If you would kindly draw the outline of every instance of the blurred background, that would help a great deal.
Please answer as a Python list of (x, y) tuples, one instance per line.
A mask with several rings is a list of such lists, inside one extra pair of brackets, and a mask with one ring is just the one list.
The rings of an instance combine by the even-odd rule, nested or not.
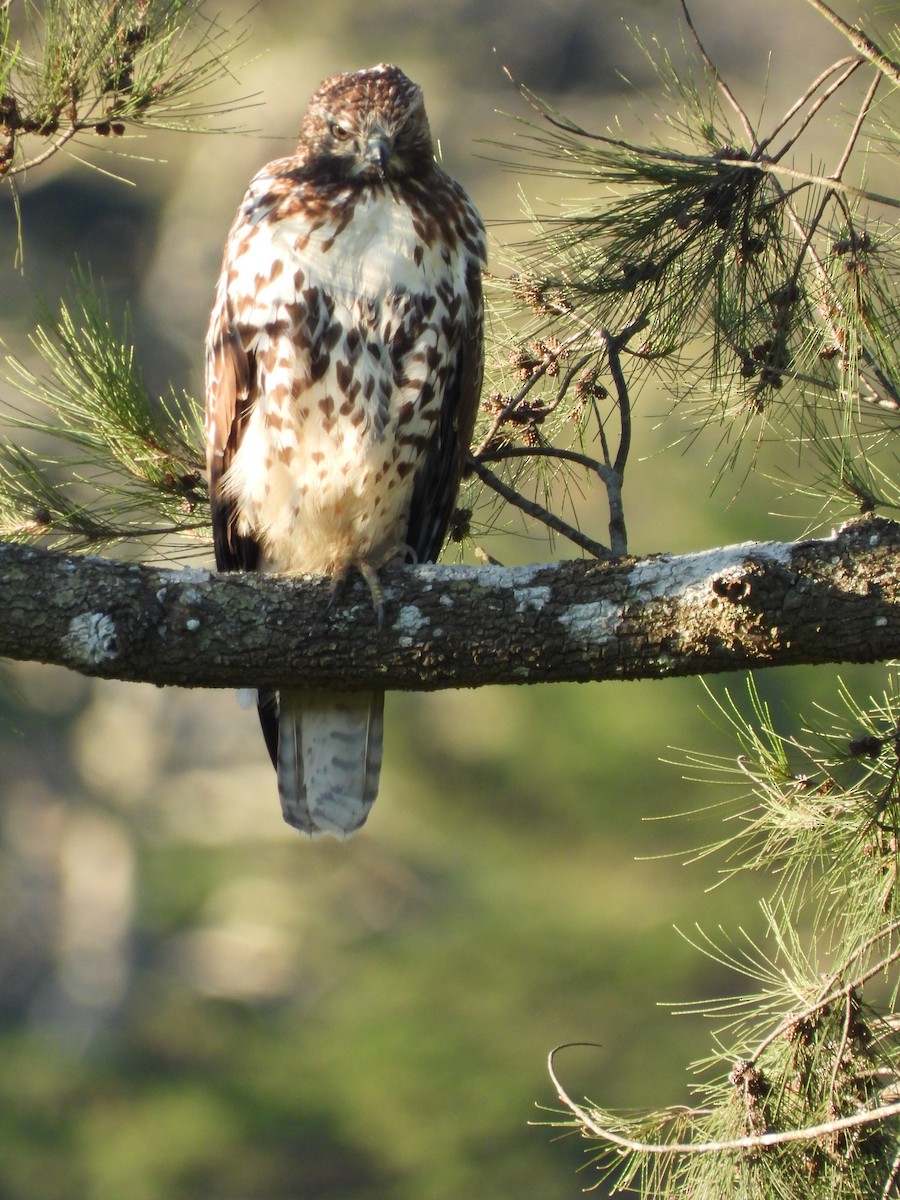
[[(718, 883), (721, 861), (684, 862), (720, 833), (717, 799), (663, 760), (685, 746), (736, 753), (710, 719), (699, 681), (496, 689), (389, 697), (382, 792), (366, 828), (347, 844), (303, 842), (281, 822), (275, 783), (255, 720), (231, 695), (96, 681), (38, 665), (6, 664), (0, 677), (0, 1200), (278, 1200), (282, 1198), (571, 1200), (593, 1183), (581, 1143), (551, 1127), (559, 1107), (544, 1066), (549, 1049), (566, 1041), (595, 1042), (558, 1060), (570, 1093), (610, 1106), (660, 1106), (689, 1100), (689, 1063), (710, 1049), (711, 1026), (659, 1006), (739, 991), (742, 982), (700, 955), (672, 927), (759, 930), (765, 879)], [(224, 120), (253, 132), (191, 135), (159, 132), (115, 146), (136, 156), (126, 161), (76, 149), (136, 187), (62, 156), (32, 173), (21, 190), (25, 272), (15, 269), (16, 220), (5, 194), (0, 229), (0, 335), (9, 350), (28, 359), (27, 333), (66, 288), (76, 259), (102, 281), (115, 312), (129, 304), (147, 386), (201, 394), (202, 345), (225, 233), (249, 178), (264, 161), (290, 151), (307, 97), (324, 76), (387, 59), (421, 83), (446, 168), (469, 188), (491, 229), (493, 261), (502, 274), (503, 245), (522, 239), (520, 186), (537, 209), (558, 203), (561, 185), (504, 170), (485, 141), (512, 137), (510, 114), (529, 115), (501, 68), (592, 128), (653, 118), (657, 81), (627, 27), (677, 50), (681, 37), (676, 0), (447, 0), (433, 7), (416, 0), (260, 0), (226, 94), (257, 104)], [(810, 514), (785, 509), (769, 479), (729, 477), (712, 493), (714, 431), (686, 451), (665, 449), (683, 435), (663, 395), (641, 394), (626, 500), (631, 552), (686, 551), (739, 540), (799, 537)], [(696, 0), (691, 10), (710, 51), (750, 110), (778, 118), (805, 82), (846, 49), (801, 0)], [(763, 673), (758, 684), (787, 731), (797, 726), (791, 712), (834, 699), (835, 671)], [(561, 552), (511, 518), (480, 542), (504, 563), (531, 562)], [(599, 496), (585, 498), (581, 525), (604, 540), (606, 513)], [(880, 671), (843, 672), (860, 689), (884, 685)], [(238, 18), (246, 6), (222, 0), (223, 20)], [(774, 469), (792, 469), (769, 448)]]

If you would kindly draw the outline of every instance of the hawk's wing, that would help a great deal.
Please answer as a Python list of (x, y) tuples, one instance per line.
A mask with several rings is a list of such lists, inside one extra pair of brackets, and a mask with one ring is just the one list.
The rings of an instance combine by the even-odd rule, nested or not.
[(206, 396), (207, 461), (215, 553), (218, 568), (223, 571), (256, 569), (260, 549), (254, 538), (237, 532), (235, 502), (222, 495), (221, 482), (239, 447), (250, 408), (255, 377), (254, 355), (245, 351), (233, 320), (227, 298), (221, 294), (213, 316), (207, 343)]
[[(222, 494), (221, 483), (240, 444), (253, 399), (256, 373), (255, 356), (244, 349), (226, 298), (221, 293), (213, 315), (207, 342), (206, 399), (207, 461), (215, 555), (218, 569), (223, 571), (256, 570), (259, 558), (259, 545), (255, 538), (238, 532), (235, 502)], [(278, 734), (278, 705), (275, 691), (259, 691), (257, 700), (260, 724), (273, 765), (277, 762)]]
[(406, 543), (414, 552), (418, 562), (435, 562), (444, 542), (466, 464), (479, 404), (483, 373), (483, 305), (480, 266), (470, 261), (467, 274), (469, 320), (460, 333), (455, 365), (443, 397), (439, 419), (414, 483)]

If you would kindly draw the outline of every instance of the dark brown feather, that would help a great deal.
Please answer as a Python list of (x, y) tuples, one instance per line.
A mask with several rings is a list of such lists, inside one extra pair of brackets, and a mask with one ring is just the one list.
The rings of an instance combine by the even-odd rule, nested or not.
[(444, 394), (440, 417), (414, 484), (406, 542), (420, 562), (435, 562), (441, 551), (456, 503), (460, 484), (467, 460), (479, 404), (483, 374), (483, 303), (480, 271), (470, 267), (467, 281), (473, 316), (462, 335), (454, 373)]
[(255, 367), (253, 355), (245, 352), (233, 324), (225, 313), (211, 348), (210, 378), (214, 381), (207, 401), (214, 425), (208, 444), (208, 471), (212, 524), (217, 568), (224, 571), (256, 569), (259, 557), (259, 546), (254, 537), (237, 533), (237, 516), (233, 502), (222, 494), (221, 483), (240, 444), (249, 411)]
[[(240, 444), (249, 411), (255, 368), (254, 356), (245, 352), (229, 315), (224, 312), (215, 336), (210, 341), (208, 412), (213, 423), (207, 443), (209, 487), (215, 555), (218, 569), (224, 571), (253, 571), (259, 563), (260, 546), (254, 537), (237, 532), (237, 515), (234, 502), (222, 494), (221, 483)], [(266, 746), (274, 767), (277, 762), (279, 718), (279, 707), (276, 691), (259, 691), (257, 701), (258, 714)]]

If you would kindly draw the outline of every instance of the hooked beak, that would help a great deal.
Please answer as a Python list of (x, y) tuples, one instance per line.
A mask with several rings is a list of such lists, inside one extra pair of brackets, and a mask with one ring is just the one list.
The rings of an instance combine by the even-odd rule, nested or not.
[(385, 179), (386, 169), (391, 156), (392, 148), (389, 137), (381, 130), (373, 130), (367, 141), (364, 154), (364, 159), (367, 164), (372, 167), (381, 179)]

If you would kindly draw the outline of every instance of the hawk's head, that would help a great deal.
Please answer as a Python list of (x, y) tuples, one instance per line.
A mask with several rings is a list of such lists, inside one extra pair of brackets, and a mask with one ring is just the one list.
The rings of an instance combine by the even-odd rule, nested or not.
[(298, 152), (317, 176), (338, 180), (357, 180), (362, 183), (399, 179), (428, 169), (433, 164), (433, 148), (421, 90), (396, 66), (381, 64), (371, 68), (335, 76), (323, 82), (312, 97), (301, 127)]

